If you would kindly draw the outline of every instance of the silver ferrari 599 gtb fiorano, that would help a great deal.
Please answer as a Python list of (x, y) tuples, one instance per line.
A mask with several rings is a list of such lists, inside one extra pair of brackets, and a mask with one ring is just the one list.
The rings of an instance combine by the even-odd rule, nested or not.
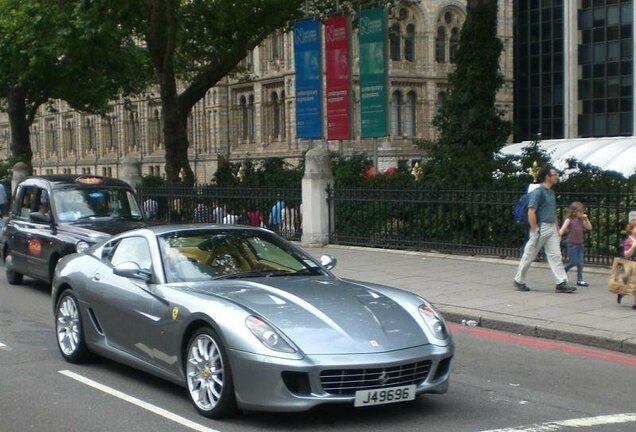
[(63, 358), (72, 363), (84, 361), (97, 354), (183, 385), (200, 415), (218, 418), (231, 414), (235, 409), (278, 411), (301, 411), (325, 403), (348, 403), (357, 407), (408, 401), (424, 393), (443, 393), (447, 391), (454, 348), (446, 323), (433, 306), (418, 295), (390, 287), (335, 277), (330, 271), (336, 259), (325, 254), (320, 261), (268, 230), (234, 225), (174, 225), (139, 229), (117, 235), (80, 253), (64, 256), (56, 267), (53, 284), (53, 304), (58, 345)]

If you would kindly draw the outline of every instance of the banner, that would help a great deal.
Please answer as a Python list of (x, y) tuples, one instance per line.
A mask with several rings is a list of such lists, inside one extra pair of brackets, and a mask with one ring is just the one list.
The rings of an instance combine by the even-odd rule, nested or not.
[(382, 137), (387, 135), (387, 108), (388, 100), (387, 95), (388, 83), (387, 78), (388, 74), (387, 43), (387, 19), (384, 8), (361, 11), (359, 22), (359, 41), (360, 53), (359, 57), (360, 73), (360, 98), (361, 138)]
[(298, 138), (313, 139), (322, 138), (322, 81), (321, 54), (320, 47), (321, 43), (320, 22), (314, 18), (295, 22), (294, 28), (295, 81), (296, 85), (296, 133)]
[(351, 77), (350, 28), (348, 16), (335, 16), (325, 20), (325, 54), (326, 88), (327, 136), (327, 140), (345, 140), (351, 138)]

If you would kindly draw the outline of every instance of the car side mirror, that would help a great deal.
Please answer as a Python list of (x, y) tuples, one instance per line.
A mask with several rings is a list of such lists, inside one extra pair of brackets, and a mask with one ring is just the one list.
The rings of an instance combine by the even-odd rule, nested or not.
[(47, 223), (47, 224), (51, 222), (51, 217), (49, 213), (33, 212), (32, 211), (29, 215), (30, 219), (32, 222), (41, 223)]
[(325, 254), (320, 257), (320, 264), (325, 268), (328, 270), (332, 270), (336, 265), (337, 264), (337, 260), (333, 255), (329, 255)]
[(152, 276), (151, 271), (141, 268), (137, 263), (130, 261), (117, 264), (113, 269), (114, 274), (123, 277), (127, 278), (140, 280), (146, 283), (150, 282)]

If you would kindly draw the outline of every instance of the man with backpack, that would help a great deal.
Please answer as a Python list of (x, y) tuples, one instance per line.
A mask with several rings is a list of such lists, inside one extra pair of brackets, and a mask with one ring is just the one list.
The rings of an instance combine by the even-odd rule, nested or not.
[(553, 166), (547, 165), (539, 171), (539, 179), (542, 183), (539, 187), (529, 194), (527, 216), (530, 229), (529, 238), (526, 244), (512, 285), (519, 291), (531, 291), (525, 283), (527, 271), (541, 249), (544, 248), (546, 257), (556, 281), (555, 292), (560, 293), (571, 293), (576, 291), (576, 287), (569, 286), (567, 276), (562, 261), (559, 230), (556, 212), (556, 201), (555, 194), (552, 188), (558, 181), (558, 172)]

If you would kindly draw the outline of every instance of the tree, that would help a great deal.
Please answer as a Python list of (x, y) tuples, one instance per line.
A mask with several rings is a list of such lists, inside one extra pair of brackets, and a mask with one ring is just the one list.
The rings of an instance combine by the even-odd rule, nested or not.
[[(184, 183), (194, 184), (194, 176), (187, 157), (188, 142), (187, 133), (187, 119), (194, 105), (205, 96), (207, 91), (235, 70), (240, 62), (253, 49), (275, 30), (283, 28), (292, 20), (300, 16), (304, 0), (245, 0), (238, 2), (234, 0), (193, 0), (189, 1), (163, 0), (147, 0), (147, 27), (142, 31), (150, 56), (156, 81), (159, 86), (164, 124), (164, 138), (166, 153), (166, 174), (168, 181), (177, 181), (181, 170), (185, 173)], [(183, 85), (183, 90), (179, 93), (177, 83)]]
[(495, 156), (504, 144), (510, 132), (510, 124), (502, 119), (503, 113), (495, 104), (497, 91), (503, 83), (503, 76), (500, 70), (499, 60), (503, 45), (497, 36), (497, 0), (468, 0), (467, 17), (460, 34), (459, 48), (455, 58), (456, 68), (449, 76), (449, 93), (445, 102), (438, 110), (433, 122), (439, 133), (437, 140), (428, 143), (425, 147), (430, 158), (424, 170), (427, 175), (446, 184), (471, 187), (487, 185), (492, 182), (492, 173), (495, 168)]
[(10, 152), (14, 161), (21, 160), (31, 167), (32, 154), (29, 129), (40, 106), (51, 99), (63, 99), (76, 110), (98, 112), (105, 110), (109, 101), (121, 94), (127, 94), (144, 88), (150, 76), (143, 50), (139, 47), (130, 30), (134, 27), (129, 18), (136, 16), (124, 2), (120, 5), (108, 0), (100, 1), (0, 0), (0, 98), (3, 102), (1, 108), (8, 113), (11, 132)]

